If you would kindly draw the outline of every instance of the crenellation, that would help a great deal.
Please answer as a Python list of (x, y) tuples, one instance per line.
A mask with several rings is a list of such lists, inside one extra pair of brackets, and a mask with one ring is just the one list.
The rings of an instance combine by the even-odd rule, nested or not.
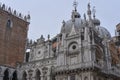
[[(10, 7), (9, 7), (4, 4), (0, 3), (0, 9), (7, 12), (12, 15), (21, 19), (27, 22), (30, 22), (30, 14), (26, 15), (25, 16), (15, 10)], [(26, 16), (27, 16), (27, 17), (26, 18)]]
[(13, 13), (15, 16), (17, 13), (15, 9)]
[[(19, 17), (18, 12), (17, 13), (15, 9), (14, 11), (11, 7), (9, 7), (4, 4), (0, 3), (0, 19), (1, 17), (0, 22), (0, 66), (4, 66), (1, 64), (3, 64), (9, 67), (10, 66), (15, 68), (16, 67), (16, 63), (20, 63), (18, 62), (22, 63), (24, 59), (25, 48), (26, 42), (25, 42), (27, 37), (27, 33), (29, 25), (29, 23), (26, 18), (26, 21), (21, 18), (23, 18), (21, 12)], [(2, 80), (1, 78), (0, 80)]]

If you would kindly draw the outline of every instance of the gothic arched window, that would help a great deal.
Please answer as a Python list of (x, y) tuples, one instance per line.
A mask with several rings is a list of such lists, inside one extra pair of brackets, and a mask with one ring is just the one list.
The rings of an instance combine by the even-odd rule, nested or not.
[(16, 70), (13, 74), (12, 80), (18, 80), (17, 78), (17, 74)]
[(84, 80), (88, 80), (88, 77), (85, 77)]
[(9, 29), (10, 28), (12, 27), (12, 22), (9, 18), (6, 25)]
[(6, 23), (6, 27), (5, 34), (5, 41), (8, 42), (9, 42), (9, 41), (11, 37), (10, 38), (12, 30), (11, 27), (12, 29), (12, 22), (9, 18)]
[(9, 72), (7, 68), (4, 73), (4, 75), (3, 80), (9, 80)]
[(71, 75), (70, 78), (70, 80), (75, 80), (75, 75)]
[(39, 70), (37, 70), (36, 75), (36, 80), (41, 80), (40, 74), (41, 76), (41, 74)]
[(22, 80), (27, 80), (27, 73), (25, 72), (24, 71)]
[(26, 62), (29, 62), (30, 52), (26, 52), (26, 59), (25, 57)]

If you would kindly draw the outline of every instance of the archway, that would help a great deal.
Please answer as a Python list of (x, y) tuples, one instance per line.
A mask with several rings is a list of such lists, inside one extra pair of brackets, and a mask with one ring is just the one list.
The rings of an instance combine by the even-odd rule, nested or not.
[(88, 77), (85, 77), (84, 80), (88, 80)]
[(17, 77), (17, 73), (16, 70), (13, 74), (13, 76), (12, 80), (18, 80)]
[(4, 73), (4, 75), (3, 80), (9, 80), (9, 72), (7, 68)]
[(36, 80), (41, 80), (40, 74), (41, 76), (41, 74), (39, 70), (37, 70), (36, 73)]
[(24, 71), (22, 80), (27, 80), (27, 73), (25, 72)]

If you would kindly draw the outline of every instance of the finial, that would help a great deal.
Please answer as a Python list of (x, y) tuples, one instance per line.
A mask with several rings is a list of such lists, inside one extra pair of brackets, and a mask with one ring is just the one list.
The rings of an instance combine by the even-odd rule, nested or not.
[(75, 21), (75, 11), (73, 9), (71, 17), (73, 22)]
[(20, 12), (19, 15), (20, 19), (22, 16), (22, 14)]
[(84, 12), (84, 18), (86, 22), (86, 14)]
[(29, 13), (27, 16), (27, 20), (29, 23), (31, 18)]
[(93, 17), (95, 20), (96, 14), (95, 16), (96, 10), (94, 5), (92, 12), (93, 12)]
[(31, 19), (29, 10), (28, 13), (27, 19), (31, 20), (29, 19)]
[(3, 10), (5, 10), (5, 4), (3, 4), (2, 7)]
[(63, 19), (62, 24), (63, 28), (65, 25), (65, 21)]
[(61, 34), (62, 33), (66, 32), (65, 31), (65, 21), (63, 19), (62, 24)]
[(50, 40), (50, 35), (48, 33), (48, 40)]
[(43, 35), (41, 35), (40, 39), (43, 39)]
[(41, 37), (38, 39), (37, 40), (38, 43), (41, 43), (45, 41), (45, 39), (42, 34)]
[(63, 26), (65, 23), (64, 19), (62, 22)]
[(0, 9), (2, 7), (2, 3), (0, 1)]
[(9, 13), (11, 13), (11, 7), (9, 7), (8, 10)]
[(14, 15), (16, 15), (16, 10), (14, 10)]
[(24, 15), (24, 20), (27, 21), (27, 17), (25, 16)]
[(29, 13), (27, 17), (29, 20), (31, 18)]
[(87, 13), (89, 17), (90, 20), (91, 18), (91, 11), (90, 6), (91, 8), (90, 3), (88, 3), (88, 9)]
[(74, 0), (73, 5), (75, 9), (76, 12), (77, 10), (78, 2), (75, 0)]

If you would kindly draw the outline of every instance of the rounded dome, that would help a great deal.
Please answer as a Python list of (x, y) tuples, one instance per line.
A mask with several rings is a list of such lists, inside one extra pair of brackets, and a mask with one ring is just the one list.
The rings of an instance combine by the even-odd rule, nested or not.
[(93, 24), (97, 26), (100, 25), (100, 20), (95, 18), (95, 19), (92, 20)]
[(111, 38), (111, 34), (109, 32), (106, 28), (100, 26), (96, 26), (97, 32), (98, 30), (99, 37), (101, 37), (103, 39), (110, 39)]
[(75, 18), (74, 21), (72, 19), (66, 22), (65, 23), (61, 30), (61, 33), (65, 32), (65, 33), (69, 34), (71, 32), (72, 28), (73, 24), (74, 25), (75, 31), (78, 32), (81, 26), (81, 19), (79, 18)]

